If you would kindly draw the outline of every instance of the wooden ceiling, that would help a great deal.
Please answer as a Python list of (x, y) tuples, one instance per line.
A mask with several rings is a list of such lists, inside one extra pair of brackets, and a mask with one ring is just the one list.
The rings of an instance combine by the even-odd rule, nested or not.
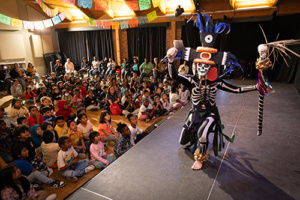
[[(125, 15), (118, 15), (118, 13), (114, 13), (110, 10), (103, 11), (95, 10), (95, 4), (93, 0), (93, 5), (91, 9), (78, 6), (76, 1), (75, 5), (63, 2), (59, 0), (42, 0), (49, 8), (58, 8), (59, 13), (65, 12), (66, 19), (61, 23), (55, 26), (55, 28), (62, 28), (85, 27), (90, 26), (87, 22), (90, 17), (95, 19), (108, 20), (116, 20), (116, 18), (122, 18), (126, 17), (135, 18), (145, 15), (154, 10), (156, 10), (158, 18), (151, 23), (156, 23), (176, 21), (182, 21), (186, 18), (190, 18), (191, 14), (196, 12), (196, 8), (193, 0), (159, 0), (170, 6), (166, 8), (161, 4), (159, 7), (153, 8), (153, 4), (150, 9), (142, 11), (135, 11), (131, 10)], [(300, 0), (279, 0), (277, 4), (273, 8), (257, 10), (253, 10), (235, 11), (230, 5), (228, 0), (199, 0), (200, 4), (199, 8), (200, 12), (212, 15), (214, 19), (219, 19), (226, 15), (230, 18), (251, 18), (256, 17), (271, 16), (274, 11), (281, 15), (300, 13)], [(173, 13), (180, 2), (181, 3), (186, 4), (185, 10), (185, 14), (178, 18), (168, 16)], [(48, 17), (42, 10), (35, 0), (23, 0), (25, 3), (44, 15)], [(126, 0), (118, 0), (123, 2)], [(175, 7), (172, 7), (173, 3)]]

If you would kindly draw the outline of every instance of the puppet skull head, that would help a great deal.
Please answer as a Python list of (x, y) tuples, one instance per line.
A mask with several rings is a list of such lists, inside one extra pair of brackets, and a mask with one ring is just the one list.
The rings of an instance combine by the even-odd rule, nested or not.
[(258, 46), (258, 50), (260, 57), (260, 58), (264, 59), (267, 58), (268, 50), (268, 46), (265, 44), (261, 44)]
[(211, 66), (206, 64), (197, 63), (197, 71), (199, 76), (201, 77), (206, 76)]

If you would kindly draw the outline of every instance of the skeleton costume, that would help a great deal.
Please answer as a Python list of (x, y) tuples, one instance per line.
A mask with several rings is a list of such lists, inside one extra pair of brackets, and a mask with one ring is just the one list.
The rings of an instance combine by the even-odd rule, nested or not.
[[(218, 110), (215, 100), (218, 89), (219, 89), (229, 92), (238, 93), (256, 90), (256, 86), (242, 87), (237, 87), (228, 83), (221, 78), (218, 78), (216, 65), (226, 65), (235, 64), (230, 53), (226, 52), (218, 52), (217, 49), (212, 48), (218, 34), (224, 31), (227, 26), (227, 23), (221, 23), (214, 25), (211, 19), (207, 16), (199, 13), (197, 19), (197, 25), (200, 30), (200, 39), (203, 47), (198, 47), (197, 50), (189, 48), (183, 48), (174, 55), (168, 55), (175, 59), (182, 58), (188, 61), (193, 60), (193, 71), (196, 76), (178, 74), (174, 64), (171, 59), (168, 65), (169, 75), (175, 80), (185, 85), (191, 92), (192, 108), (187, 116), (186, 121), (183, 127), (180, 139), (180, 144), (187, 148), (196, 143), (197, 142), (199, 149), (197, 149), (194, 155), (195, 160), (203, 163), (207, 157), (206, 153), (209, 141), (208, 140), (209, 133), (214, 129), (215, 134), (213, 140), (214, 152), (217, 156), (223, 145), (223, 135), (228, 140), (232, 142), (233, 140), (221, 133), (222, 127)], [(206, 21), (206, 26), (203, 25), (203, 20)], [(168, 54), (172, 51), (168, 50)], [(220, 143), (218, 140), (219, 136)]]

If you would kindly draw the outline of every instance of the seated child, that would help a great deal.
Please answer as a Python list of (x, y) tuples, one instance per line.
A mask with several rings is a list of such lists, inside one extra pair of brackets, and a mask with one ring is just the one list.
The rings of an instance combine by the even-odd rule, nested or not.
[(52, 104), (51, 98), (46, 96), (44, 98), (43, 96), (40, 100), (41, 105), (40, 110), (41, 114), (43, 114), (43, 107), (47, 107), (46, 106), (51, 108), (51, 112), (53, 116), (55, 114), (53, 114), (55, 109), (53, 105)]
[(133, 101), (132, 97), (129, 93), (129, 95), (127, 95), (126, 99), (127, 97), (127, 99), (124, 104), (124, 108), (122, 112), (125, 116), (126, 118), (127, 116), (127, 115), (131, 113), (135, 115), (137, 115), (139, 113), (139, 109), (138, 109)]
[(170, 104), (168, 95), (166, 93), (162, 93), (161, 101), (164, 108), (165, 109), (168, 111), (172, 111), (173, 109), (172, 105)]
[(25, 116), (27, 118), (29, 117), (29, 113), (26, 107), (22, 106), (22, 100), (17, 98), (14, 98), (12, 101), (11, 105), (11, 109), (7, 112), (7, 114), (16, 120), (17, 120), (18, 117)]
[(181, 89), (179, 89), (179, 99), (185, 106), (189, 101), (188, 99), (190, 95), (190, 92), (186, 87), (185, 85), (182, 85)]
[(66, 121), (64, 120), (64, 116), (60, 115), (58, 115), (55, 119), (56, 125), (54, 129), (57, 133), (58, 137), (59, 138), (63, 136), (66, 136), (68, 133), (68, 127)]
[(115, 131), (112, 125), (111, 121), (111, 117), (108, 111), (105, 110), (101, 112), (99, 123), (100, 123), (98, 130), (99, 133), (101, 138), (101, 141), (105, 143), (108, 142), (112, 146), (114, 146), (115, 143), (114, 143), (118, 137), (118, 136)]
[(148, 134), (146, 133), (142, 130), (137, 127), (137, 117), (135, 115), (131, 114), (130, 113), (127, 117), (130, 123), (130, 124), (129, 128), (131, 132), (130, 141), (131, 145), (133, 146), (137, 143)]
[(80, 91), (77, 87), (74, 91), (75, 95), (73, 97), (73, 106), (77, 108), (82, 107), (84, 107), (84, 99), (82, 95), (81, 96)]
[(148, 99), (145, 99), (145, 100), (143, 104), (140, 108), (138, 116), (139, 121), (140, 120), (146, 120), (147, 122), (151, 120), (151, 118), (155, 118), (152, 105), (149, 103)]
[(13, 158), (11, 154), (11, 149), (13, 142), (14, 136), (13, 138), (12, 129), (7, 127), (6, 128), (6, 124), (4, 120), (0, 120), (0, 155), (4, 161), (4, 162), (8, 164), (9, 163), (13, 161)]
[(172, 105), (173, 109), (178, 109), (184, 106), (184, 104), (179, 100), (179, 96), (176, 91), (176, 87), (174, 86), (173, 85), (171, 90), (170, 97), (170, 104)]
[(40, 113), (43, 113), (43, 117), (44, 121), (48, 121), (49, 123), (54, 124), (54, 121), (55, 117), (52, 112), (52, 109), (50, 107), (46, 106), (47, 107), (43, 107), (41, 110), (42, 112)]
[(37, 107), (38, 106), (33, 105), (29, 107), (29, 111), (30, 115), (28, 118), (28, 125), (31, 126), (36, 125), (36, 124), (41, 126), (43, 124), (44, 120), (42, 113), (41, 115), (40, 113)]
[(90, 134), (93, 130), (93, 125), (92, 123), (88, 121), (88, 118), (86, 114), (84, 113), (80, 113), (79, 115), (78, 113), (78, 117), (77, 121), (80, 123), (77, 125), (78, 132), (79, 131), (82, 133), (85, 145), (86, 145), (86, 148), (88, 148), (90, 141), (89, 143), (90, 139), (89, 136)]
[(120, 134), (119, 138), (117, 139), (116, 144), (114, 150), (114, 152), (117, 158), (118, 158), (122, 155), (127, 151), (129, 150), (131, 146), (130, 141), (131, 132), (127, 125), (121, 122), (117, 125), (117, 130)]
[(137, 98), (135, 101), (135, 104), (137, 108), (140, 108), (141, 107), (143, 103), (142, 96), (143, 95), (139, 94), (138, 93)]
[(42, 100), (40, 99), (45, 96), (47, 97), (51, 97), (50, 96), (47, 92), (47, 88), (44, 86), (40, 88), (40, 93), (38, 93), (38, 100)]
[(38, 152), (38, 148), (41, 146), (42, 140), (42, 136), (44, 131), (42, 130), (41, 126), (37, 125), (32, 126), (30, 128), (30, 132), (31, 136), (34, 146), (35, 147), (37, 152)]
[(69, 95), (69, 92), (65, 89), (63, 89), (62, 91), (63, 97), (62, 95), (61, 100), (66, 100), (70, 108), (73, 104), (73, 99), (71, 95)]
[(159, 96), (155, 96), (154, 99), (155, 100), (153, 104), (154, 115), (157, 116), (163, 116), (168, 114), (168, 112), (163, 106)]
[(29, 127), (26, 125), (18, 125), (13, 131), (13, 135), (18, 139), (17, 142), (18, 143), (22, 143), (26, 148), (29, 152), (27, 160), (30, 162), (34, 160), (34, 159), (37, 155), (36, 154), (36, 149), (34, 147), (32, 139), (29, 134)]
[(85, 104), (86, 110), (95, 111), (97, 111), (101, 108), (98, 106), (98, 102), (93, 92), (93, 90), (88, 90), (88, 95), (85, 99)]
[(58, 136), (56, 130), (54, 130), (54, 124), (49, 123), (48, 121), (44, 121), (44, 122), (41, 127), (43, 128), (41, 129), (45, 132), (46, 130), (51, 132), (53, 135), (53, 142), (57, 143), (58, 141)]
[(56, 194), (48, 195), (48, 193), (44, 190), (42, 190), (36, 191), (29, 181), (26, 177), (22, 175), (21, 171), (15, 166), (9, 165), (1, 170), (0, 173), (0, 180), (7, 180), (0, 183), (0, 190), (1, 195), (0, 197), (2, 200), (23, 199), (41, 199), (40, 197), (49, 199), (50, 200), (54, 199), (58, 196)]
[(22, 98), (24, 97), (24, 93), (21, 85), (17, 79), (15, 79), (13, 80), (13, 84), (10, 88), (11, 93), (14, 98)]
[(164, 87), (164, 92), (168, 94), (171, 92), (171, 86), (170, 86), (168, 81), (166, 79), (164, 82), (164, 85), (163, 89)]
[(69, 106), (67, 102), (68, 101), (63, 100), (59, 100), (57, 106), (58, 106), (58, 110), (56, 112), (57, 117), (59, 115), (63, 115), (65, 120), (66, 121), (70, 120), (74, 120), (76, 117), (76, 115)]
[(52, 178), (48, 178), (49, 174), (48, 170), (39, 171), (34, 168), (28, 161), (27, 159), (28, 155), (28, 151), (24, 145), (20, 143), (15, 145), (14, 144), (14, 148), (13, 157), (15, 158), (14, 165), (20, 169), (22, 173), (22, 175), (26, 176), (31, 184), (42, 182), (43, 183), (48, 184), (53, 188), (60, 188), (65, 186), (65, 182), (57, 180), (53, 180)]
[(25, 94), (25, 102), (28, 103), (36, 103), (36, 95), (32, 92), (31, 87), (28, 86), (26, 89)]
[(89, 161), (88, 159), (84, 159), (79, 161), (78, 156), (78, 154), (74, 149), (71, 144), (71, 142), (70, 138), (66, 136), (62, 136), (61, 138), (60, 136), (58, 143), (61, 148), (61, 149), (58, 154), (57, 159), (58, 170), (60, 174), (68, 180), (72, 182), (77, 182), (77, 177), (83, 176), (84, 174), (89, 172), (95, 169), (94, 165), (89, 166)]
[(153, 104), (153, 102), (150, 96), (150, 91), (148, 90), (144, 90), (143, 94), (144, 92), (144, 94), (142, 98), (144, 102), (146, 98), (147, 100), (148, 98), (148, 102), (151, 104)]
[(20, 116), (22, 117), (18, 117), (17, 122), (18, 125), (27, 125), (28, 127), (28, 119), (24, 116)]
[(60, 150), (58, 143), (53, 143), (53, 138), (54, 140), (53, 133), (49, 130), (45, 130), (42, 136), (43, 143), (42, 141), (41, 145), (43, 157), (43, 162), (45, 162), (47, 166), (53, 168), (57, 168), (57, 159), (58, 153)]
[(67, 135), (70, 139), (71, 140), (71, 144), (78, 154), (80, 152), (79, 157), (82, 159), (86, 157), (85, 153), (86, 147), (84, 142), (82, 133), (81, 132), (77, 130), (77, 123), (74, 121), (69, 120), (67, 123), (69, 130), (68, 128), (68, 133)]
[(103, 143), (99, 140), (101, 140), (99, 133), (97, 131), (93, 131), (89, 136), (90, 140), (91, 140), (90, 151), (90, 157), (91, 157), (90, 161), (97, 169), (101, 169), (104, 168), (114, 161), (114, 155), (112, 154), (107, 155), (105, 151)]
[(55, 87), (51, 95), (52, 101), (54, 105), (57, 105), (59, 100), (61, 100), (62, 96), (60, 90), (56, 87)]

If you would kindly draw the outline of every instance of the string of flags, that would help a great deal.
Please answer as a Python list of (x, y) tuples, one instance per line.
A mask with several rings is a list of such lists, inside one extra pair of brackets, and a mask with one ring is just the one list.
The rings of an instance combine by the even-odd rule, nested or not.
[(41, 21), (27, 21), (9, 17), (0, 13), (0, 22), (5, 24), (19, 28), (30, 29), (42, 29), (51, 27), (61, 22), (65, 19), (65, 15), (64, 12), (60, 13), (60, 14), (55, 16), (50, 19), (45, 20)]
[(157, 14), (155, 10), (151, 12), (144, 16), (139, 17), (131, 20), (128, 20), (120, 22), (116, 22), (108, 21), (98, 20), (91, 18), (89, 18), (88, 24), (92, 26), (95, 26), (102, 29), (125, 29), (137, 27), (137, 26), (145, 24), (154, 20), (157, 18)]

